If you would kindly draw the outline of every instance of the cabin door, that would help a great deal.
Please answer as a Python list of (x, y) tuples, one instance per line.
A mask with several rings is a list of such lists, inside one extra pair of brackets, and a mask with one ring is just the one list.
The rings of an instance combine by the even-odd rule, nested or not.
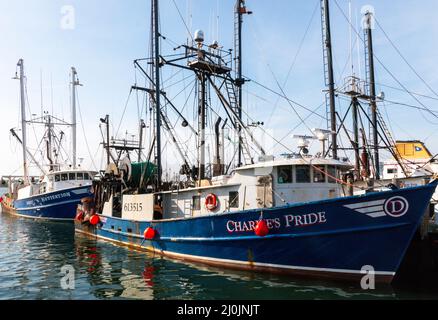
[(271, 175), (266, 175), (268, 176), (262, 176), (258, 177), (256, 188), (257, 190), (257, 202), (258, 208), (269, 208), (274, 206), (273, 185), (273, 179)]

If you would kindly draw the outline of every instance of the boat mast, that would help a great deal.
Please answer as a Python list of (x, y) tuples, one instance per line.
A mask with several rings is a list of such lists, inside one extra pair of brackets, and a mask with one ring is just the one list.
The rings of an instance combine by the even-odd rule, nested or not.
[(21, 106), (22, 128), (22, 136), (23, 158), (23, 170), (24, 178), (25, 182), (29, 182), (29, 177), (27, 159), (27, 140), (26, 127), (27, 123), (26, 119), (25, 100), (24, 76), (24, 63), (23, 59), (20, 59), (17, 65), (20, 69), (20, 74), (19, 78), (20, 82), (20, 98)]
[(77, 153), (77, 135), (76, 131), (77, 131), (76, 109), (76, 86), (80, 85), (80, 84), (77, 78), (77, 72), (76, 70), (73, 66), (71, 69), (72, 82), (71, 83), (72, 87), (71, 100), (72, 124), (71, 123), (72, 128), (72, 153), (73, 169), (76, 169), (77, 164), (76, 160), (77, 156), (76, 151)]
[[(206, 140), (205, 136), (206, 126), (206, 74), (202, 71), (198, 73), (199, 89), (198, 95), (199, 103), (199, 117), (198, 140), (198, 149), (199, 172), (198, 174), (199, 186), (201, 186), (201, 181), (205, 179), (205, 150)], [(202, 49), (202, 41), (199, 44), (201, 51)]]
[[(242, 70), (242, 35), (243, 15), (246, 14), (250, 15), (252, 12), (247, 10), (245, 4), (245, 0), (237, 0), (235, 8), (236, 21), (235, 22), (235, 42), (236, 62), (237, 76), (235, 82), (237, 89), (237, 109), (239, 118), (242, 119), (243, 94), (242, 87), (245, 83), (245, 79), (243, 79)], [(238, 167), (242, 166), (242, 157), (243, 153), (241, 133), (242, 129), (239, 124), (237, 128), (239, 142), (238, 145)]]
[(333, 65), (333, 55), (332, 51), (331, 30), (330, 17), (329, 4), (329, 0), (321, 0), (322, 19), (324, 54), (325, 80), (328, 87), (329, 94), (330, 116), (330, 129), (332, 132), (332, 142), (331, 140), (332, 148), (332, 154), (334, 159), (338, 159), (337, 131), (336, 115), (335, 92), (335, 87)]
[(379, 137), (377, 115), (376, 90), (375, 80), (374, 57), (373, 48), (372, 25), (373, 14), (370, 12), (365, 13), (365, 20), (366, 46), (366, 50), (369, 70), (368, 71), (369, 75), (369, 79), (366, 79), (369, 81), (370, 95), (370, 101), (372, 121), (373, 144), (374, 148), (374, 157), (375, 179), (378, 180), (380, 179), (380, 171), (379, 148)]
[(54, 170), (54, 165), (52, 153), (52, 130), (53, 126), (52, 122), (51, 115), (48, 114), (46, 117), (47, 117), (46, 121), (47, 133), (47, 144), (46, 146), (47, 158), (49, 161), (49, 172), (55, 171)]
[(161, 174), (162, 176), (161, 143), (161, 116), (160, 112), (161, 108), (160, 101), (161, 97), (160, 80), (160, 49), (159, 42), (160, 38), (159, 27), (159, 15), (158, 0), (152, 0), (152, 16), (153, 38), (154, 56), (155, 84), (155, 99), (156, 109), (155, 107), (156, 125), (155, 131), (156, 139), (156, 154), (157, 176), (157, 189), (161, 189), (162, 179)]
[(359, 145), (359, 117), (358, 119), (359, 111), (359, 107), (360, 107), (358, 99), (355, 95), (353, 98), (352, 96), (352, 104), (353, 126), (353, 132), (354, 136), (353, 141), (353, 147), (355, 154), (355, 165), (356, 179), (359, 179), (361, 170), (360, 156)]

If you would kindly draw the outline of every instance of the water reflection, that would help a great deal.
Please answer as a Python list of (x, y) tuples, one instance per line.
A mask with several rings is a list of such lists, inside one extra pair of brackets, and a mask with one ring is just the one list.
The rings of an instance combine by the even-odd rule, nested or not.
[[(246, 300), (267, 299), (389, 299), (414, 298), (419, 295), (410, 293), (408, 288), (398, 291), (389, 286), (378, 286), (378, 290), (369, 292), (361, 290), (358, 284), (347, 284), (305, 280), (284, 276), (235, 271), (182, 262), (159, 257), (149, 253), (139, 252), (74, 233), (74, 226), (70, 223), (54, 223), (37, 221), (13, 217), (5, 214), (0, 216), (0, 299), (141, 299), (145, 300), (162, 299), (183, 299), (187, 300), (206, 299), (242, 299)], [(75, 270), (75, 290), (62, 290), (60, 282), (62, 277), (61, 268), (65, 265), (72, 265)], [(422, 294), (422, 298), (437, 298), (432, 294)]]
[[(242, 299), (248, 300), (259, 299), (376, 299), (384, 298), (389, 299), (397, 297), (390, 285), (383, 287), (378, 291), (371, 294), (362, 290), (357, 286), (314, 281), (299, 281), (290, 277), (224, 270), (219, 268), (208, 267), (197, 264), (181, 262), (155, 256), (148, 253), (138, 252), (118, 247), (109, 243), (94, 240), (81, 235), (76, 235), (77, 252), (86, 252), (91, 253), (86, 260), (90, 264), (82, 267), (88, 270), (91, 264), (94, 268), (94, 256), (96, 248), (100, 248), (98, 256), (104, 255), (105, 259), (99, 258), (100, 274), (90, 278), (94, 287), (100, 287), (105, 283), (104, 291), (105, 295), (96, 296), (100, 298), (165, 299)], [(105, 264), (106, 268), (100, 268)], [(93, 293), (98, 294), (99, 290)]]

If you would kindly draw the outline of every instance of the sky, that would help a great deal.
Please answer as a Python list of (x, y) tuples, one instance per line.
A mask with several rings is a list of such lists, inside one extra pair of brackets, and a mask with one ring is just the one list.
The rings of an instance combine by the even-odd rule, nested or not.
[[(70, 0), (0, 0), (0, 140), (3, 146), (0, 175), (20, 174), (22, 169), (21, 148), (9, 133), (10, 128), (20, 128), (19, 83), (14, 77), (18, 60), (24, 58), (28, 95), (27, 114), (41, 115), (41, 110), (52, 112), (59, 118), (70, 122), (69, 72), (72, 65), (76, 68), (82, 85), (79, 89), (78, 138), (78, 157), (83, 159), (83, 167), (102, 170), (104, 161), (98, 120), (109, 113), (112, 124), (112, 135), (131, 137), (137, 134), (139, 112), (145, 120), (150, 116), (144, 113), (143, 97), (132, 94), (128, 97), (132, 85), (143, 81), (139, 72), (133, 68), (133, 59), (148, 57), (150, 33), (150, 0)], [(244, 111), (252, 120), (264, 122), (263, 129), (276, 139), (264, 139), (267, 152), (277, 155), (296, 149), (297, 141), (292, 138), (293, 134), (310, 134), (309, 128), (325, 128), (325, 107), (317, 108), (324, 100), (324, 86), (319, 0), (298, 1), (284, 0), (247, 0), (247, 6), (254, 14), (244, 18), (244, 76), (253, 80), (246, 84), (244, 94)], [(388, 102), (392, 101), (437, 111), (438, 65), (436, 61), (438, 21), (433, 14), (438, 11), (438, 2), (434, 0), (413, 1), (367, 0), (331, 0), (331, 17), (336, 85), (341, 88), (345, 78), (353, 73), (363, 76), (363, 47), (357, 47), (357, 37), (347, 20), (351, 3), (351, 23), (362, 34), (360, 27), (361, 11), (364, 6), (372, 6), (379, 25), (373, 30), (378, 92), (384, 91), (387, 102), (381, 104), (380, 109), (395, 140), (417, 139), (424, 140), (432, 153), (438, 153), (437, 125), (438, 119), (428, 112)], [(160, 0), (161, 33), (166, 39), (162, 39), (162, 55), (172, 55), (177, 44), (185, 44), (196, 29), (204, 30), (207, 44), (216, 39), (224, 49), (233, 48), (233, 18), (234, 0)], [(163, 70), (163, 77), (167, 84), (177, 81), (185, 84), (189, 73), (177, 74)], [(28, 133), (31, 151), (37, 153), (37, 138), (41, 133), (39, 128), (29, 127)], [(178, 106), (183, 105), (188, 93), (177, 96), (180, 84), (169, 88), (169, 97), (173, 95)], [(174, 151), (163, 152), (166, 169), (179, 162)], [(260, 84), (288, 97), (306, 108), (294, 104), (263, 88)], [(66, 137), (64, 146), (67, 154), (71, 151), (69, 129), (65, 127)], [(338, 98), (338, 109), (341, 114), (347, 110), (348, 102)], [(180, 108), (187, 117), (193, 119), (192, 107)], [(406, 64), (388, 40), (387, 35), (410, 65)], [(413, 96), (403, 92), (402, 87), (425, 96)], [(320, 116), (310, 115), (306, 109), (316, 110)], [(184, 141), (189, 145), (190, 136), (185, 136)], [(300, 125), (301, 119), (306, 119), (306, 125)]]

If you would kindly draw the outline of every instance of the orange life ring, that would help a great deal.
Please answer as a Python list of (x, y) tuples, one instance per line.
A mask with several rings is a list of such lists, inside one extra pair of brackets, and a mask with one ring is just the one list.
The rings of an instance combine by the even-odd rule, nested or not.
[(218, 199), (216, 195), (214, 194), (210, 194), (206, 197), (205, 201), (205, 205), (206, 207), (209, 211), (213, 211), (217, 209), (218, 207)]

